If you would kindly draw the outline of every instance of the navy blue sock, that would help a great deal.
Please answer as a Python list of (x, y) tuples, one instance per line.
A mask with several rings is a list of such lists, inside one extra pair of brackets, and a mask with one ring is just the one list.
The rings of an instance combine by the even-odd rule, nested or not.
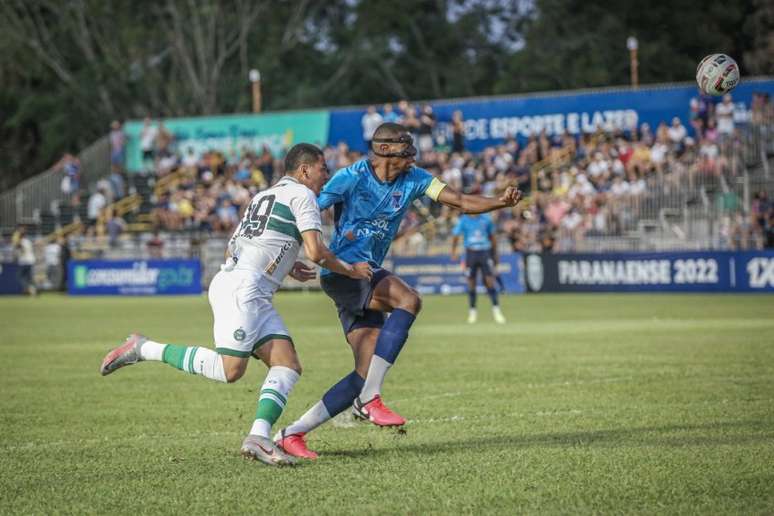
[(469, 306), (472, 310), (476, 308), (476, 292), (475, 288), (473, 289), (468, 291), (469, 302)]
[(496, 289), (494, 288), (488, 288), (487, 291), (490, 298), (493, 306), (498, 306), (498, 294)]
[(365, 380), (353, 371), (343, 378), (323, 395), (322, 401), (331, 417), (335, 416), (350, 406), (361, 391)]
[(394, 310), (388, 318), (380, 332), (376, 345), (375, 354), (393, 365), (407, 339), (409, 330), (415, 319), (416, 316), (400, 308)]

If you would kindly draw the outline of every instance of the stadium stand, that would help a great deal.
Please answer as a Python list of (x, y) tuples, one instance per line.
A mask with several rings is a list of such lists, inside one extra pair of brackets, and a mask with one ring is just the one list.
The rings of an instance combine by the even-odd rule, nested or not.
[[(730, 99), (717, 105), (699, 97), (690, 101), (692, 136), (677, 118), (653, 128), (644, 123), (635, 131), (609, 134), (601, 130), (580, 136), (536, 134), (521, 146), (515, 138), (475, 154), (464, 150), (464, 141), (456, 137), (451, 143), (434, 136), (429, 145), (425, 128), (418, 164), (460, 190), (495, 195), (514, 181), (527, 195), (526, 201), (512, 210), (494, 214), (504, 248), (527, 252), (696, 249), (758, 249), (774, 246), (774, 206), (768, 199), (774, 188), (770, 167), (774, 107), (766, 96), (755, 97), (751, 121), (743, 127), (735, 127)], [(102, 139), (76, 157), (67, 155), (50, 170), (20, 186), (26, 204), (11, 215), (13, 199), (0, 198), (3, 220), (32, 226), (39, 249), (64, 235), (74, 257), (136, 258), (145, 257), (202, 257), (207, 278), (222, 257), (225, 242), (252, 196), (283, 176), (283, 163), (266, 149), (244, 149), (240, 157), (212, 151), (196, 157), (189, 149), (177, 148), (167, 132), (160, 130), (156, 146), (142, 173), (128, 173), (107, 155), (117, 155), (110, 142), (123, 142), (115, 126), (109, 138)], [(457, 215), (441, 205), (418, 203), (401, 230), (405, 237), (397, 242), (392, 252), (406, 254), (448, 253), (448, 235)], [(344, 167), (363, 156), (343, 144), (323, 149), (331, 171)], [(397, 109), (398, 121), (418, 110), (404, 102)], [(99, 164), (112, 163), (109, 173)], [(5, 226), (3, 235), (10, 236), (11, 227)]]

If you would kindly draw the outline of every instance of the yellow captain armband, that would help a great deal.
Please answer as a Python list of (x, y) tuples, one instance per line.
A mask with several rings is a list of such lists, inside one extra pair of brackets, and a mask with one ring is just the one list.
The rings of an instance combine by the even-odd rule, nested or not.
[(425, 195), (426, 195), (434, 201), (437, 201), (439, 196), (441, 192), (447, 185), (445, 183), (434, 177), (429, 185), (425, 191)]

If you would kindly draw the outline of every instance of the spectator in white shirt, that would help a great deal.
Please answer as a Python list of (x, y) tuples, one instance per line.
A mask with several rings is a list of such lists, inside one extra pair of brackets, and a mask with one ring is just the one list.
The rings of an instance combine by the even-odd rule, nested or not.
[(609, 163), (605, 160), (603, 155), (601, 152), (597, 152), (594, 157), (593, 161), (589, 164), (588, 169), (589, 174), (593, 177), (597, 177), (603, 175), (607, 173), (609, 169)]
[(383, 120), (382, 116), (377, 112), (375, 106), (369, 106), (366, 113), (362, 116), (361, 122), (363, 133), (363, 138), (366, 144), (366, 148), (370, 150), (371, 146), (371, 141), (378, 126), (382, 124)]
[(678, 117), (674, 117), (672, 121), (672, 125), (668, 130), (668, 136), (673, 145), (680, 146), (687, 135), (687, 130)]
[(142, 153), (143, 164), (147, 164), (155, 159), (155, 146), (158, 133), (157, 127), (153, 126), (151, 118), (146, 117), (140, 133), (140, 146)]
[(734, 116), (734, 106), (730, 93), (723, 96), (723, 101), (716, 106), (715, 112), (717, 123), (717, 130), (721, 139), (726, 138), (732, 135), (735, 129)]
[(35, 257), (32, 241), (26, 236), (26, 226), (20, 226), (12, 237), (12, 242), (16, 256), (19, 269), (19, 278), (24, 292), (30, 295), (37, 295), (37, 290), (34, 283), (33, 270), (32, 270), (35, 263)]
[(199, 158), (192, 146), (189, 146), (182, 160), (182, 165), (186, 168), (191, 170), (195, 170), (199, 162)]
[(48, 282), (50, 288), (57, 288), (61, 283), (61, 263), (62, 247), (57, 239), (47, 244), (44, 248), (44, 260), (46, 267), (46, 275)]
[(90, 229), (95, 225), (100, 214), (107, 204), (107, 199), (101, 188), (100, 188), (89, 197), (87, 208), (88, 225)]
[(651, 161), (659, 168), (664, 162), (669, 149), (667, 145), (661, 141), (658, 141), (651, 149)]
[(444, 170), (442, 174), (442, 178), (443, 182), (449, 185), (458, 190), (462, 188), (462, 173), (460, 169), (455, 167), (449, 167)]
[(628, 182), (623, 180), (622, 176), (616, 176), (614, 181), (610, 189), (611, 195), (618, 197), (623, 196), (628, 194), (630, 190), (630, 186)]
[(699, 154), (702, 158), (713, 160), (717, 159), (719, 154), (719, 150), (716, 144), (709, 140), (705, 139), (701, 142), (699, 150)]
[(575, 208), (572, 208), (570, 212), (562, 219), (561, 223), (561, 227), (570, 231), (575, 231), (579, 226), (582, 222), (583, 218)]

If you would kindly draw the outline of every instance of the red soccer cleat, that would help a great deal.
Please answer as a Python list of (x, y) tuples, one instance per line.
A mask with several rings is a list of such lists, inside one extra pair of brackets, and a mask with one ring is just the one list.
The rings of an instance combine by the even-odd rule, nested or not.
[(275, 437), (275, 444), (286, 453), (294, 457), (299, 457), (313, 460), (318, 458), (318, 454), (316, 452), (309, 450), (304, 438), (305, 433), (303, 432), (287, 435), (285, 433), (285, 429), (282, 429)]
[(366, 403), (361, 402), (359, 397), (355, 398), (353, 405), (353, 414), (357, 417), (371, 422), (379, 426), (401, 426), (407, 423), (405, 419), (384, 405), (379, 394)]

